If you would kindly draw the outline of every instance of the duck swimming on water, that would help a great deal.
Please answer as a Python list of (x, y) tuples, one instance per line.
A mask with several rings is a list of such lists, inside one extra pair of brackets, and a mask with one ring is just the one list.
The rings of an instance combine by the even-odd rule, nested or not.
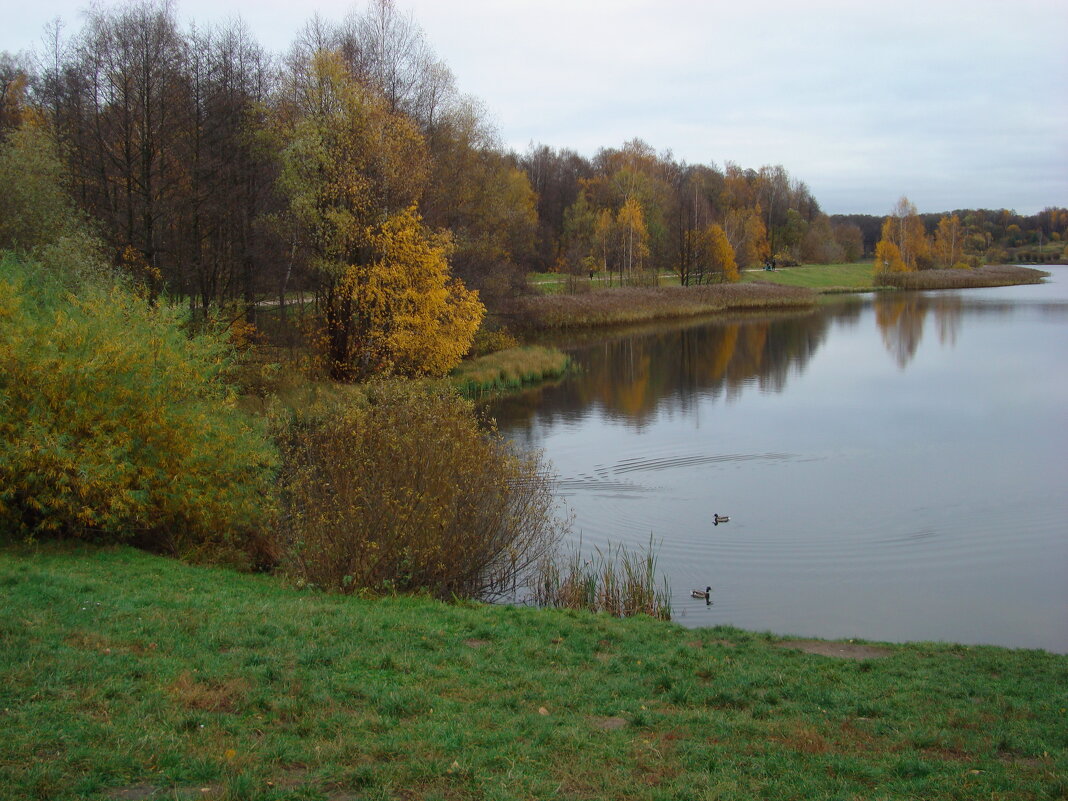
[(711, 587), (709, 586), (703, 591), (697, 589), (693, 590), (691, 594), (693, 598), (697, 599), (710, 600), (710, 595)]
[(729, 522), (730, 518), (729, 516), (716, 514), (714, 516), (714, 525), (718, 525), (721, 523), (725, 523)]

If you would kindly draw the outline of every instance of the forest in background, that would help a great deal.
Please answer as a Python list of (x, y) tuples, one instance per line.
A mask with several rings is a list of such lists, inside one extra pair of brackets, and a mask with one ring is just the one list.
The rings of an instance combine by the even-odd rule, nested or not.
[[(854, 261), (874, 253), (883, 217), (824, 214), (807, 186), (780, 165), (688, 164), (637, 139), (587, 155), (533, 144), (524, 154), (504, 149), (484, 107), (462, 91), (415, 21), (389, 0), (376, 0), (337, 23), (314, 17), (296, 34), (288, 54), (268, 54), (240, 22), (224, 27), (179, 29), (173, 4), (150, 0), (91, 10), (82, 29), (67, 36), (58, 24), (48, 32), (49, 47), (31, 57), (0, 54), (0, 136), (30, 121), (51, 132), (66, 167), (68, 188), (111, 246), (111, 259), (196, 310), (235, 308), (253, 322), (255, 304), (269, 297), (284, 308), (298, 290), (313, 298), (319, 311), (328, 314), (345, 275), (339, 264), (370, 259), (375, 248), (365, 231), (406, 212), (425, 245), (447, 259), (447, 269), (492, 309), (525, 290), (527, 273), (549, 271), (617, 276), (621, 283), (654, 284), (662, 273), (675, 273), (686, 286), (734, 278), (734, 271), (774, 258), (780, 263)], [(981, 260), (1048, 260), (1068, 232), (1068, 209), (1052, 208), (1028, 217), (1004, 210), (957, 210), (965, 251)], [(316, 179), (330, 172), (355, 176), (349, 185)], [(943, 215), (921, 215), (930, 235)], [(346, 92), (350, 103), (347, 122), (338, 105)], [(344, 223), (361, 235), (342, 232), (337, 215), (348, 215)], [(436, 232), (448, 232), (448, 240), (431, 241)]]

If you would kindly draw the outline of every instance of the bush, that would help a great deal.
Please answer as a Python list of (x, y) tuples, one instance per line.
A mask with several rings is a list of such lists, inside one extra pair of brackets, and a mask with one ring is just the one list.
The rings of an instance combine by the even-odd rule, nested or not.
[(493, 330), (487, 328), (484, 319), (477, 332), (465, 358), (474, 358), (513, 348), (519, 347), (519, 341), (504, 327)]
[(312, 420), (291, 419), (280, 436), (283, 458), (280, 492), (281, 510), (277, 539), (285, 567), (302, 581), (333, 590), (426, 591), (438, 597), (497, 597), (511, 591), (533, 565), (555, 546), (559, 527), (554, 518), (550, 478), (538, 456), (520, 453), (493, 431), (479, 428), (470, 403), (447, 391), (428, 392), (412, 386), (388, 383), (369, 386), (364, 402), (341, 406)]
[(51, 245), (71, 236), (81, 237), (89, 227), (63, 188), (63, 166), (53, 142), (44, 130), (34, 125), (25, 125), (12, 132), (9, 139), (0, 145), (0, 218), (0, 249), (16, 249), (27, 252)]
[(130, 541), (182, 552), (232, 540), (239, 531), (251, 531), (263, 515), (262, 500), (278, 458), (263, 430), (234, 408), (235, 396), (222, 380), (231, 348), (222, 337), (206, 334), (189, 337), (182, 329), (186, 312), (177, 305), (150, 305), (131, 291), (100, 278), (77, 281), (9, 254), (0, 263), (0, 525), (27, 536), (72, 535), (103, 541)]

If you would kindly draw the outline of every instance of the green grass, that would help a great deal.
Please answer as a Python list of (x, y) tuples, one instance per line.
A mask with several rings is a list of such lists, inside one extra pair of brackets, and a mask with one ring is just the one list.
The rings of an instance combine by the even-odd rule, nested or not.
[(689, 630), (649, 619), (467, 604), (451, 606), (420, 598), (364, 599), (296, 591), (276, 579), (184, 565), (124, 548), (10, 547), (0, 550), (0, 728), (0, 799), (212, 798), (217, 799), (716, 799), (1062, 799), (1068, 792), (1068, 657), (1041, 652), (926, 644), (892, 646), (886, 659), (843, 661), (781, 648), (773, 638), (730, 629)]
[(861, 291), (873, 289), (873, 266), (871, 261), (843, 264), (821, 265), (805, 265), (798, 267), (785, 267), (770, 271), (759, 270), (743, 273), (743, 280), (756, 283), (772, 283), (786, 286), (801, 287), (823, 292), (834, 291)]
[(558, 350), (540, 346), (524, 346), (499, 351), (477, 358), (463, 361), (450, 374), (449, 380), (457, 386), (462, 393), (470, 397), (489, 392), (513, 390), (535, 383), (562, 376), (570, 366), (570, 357)]

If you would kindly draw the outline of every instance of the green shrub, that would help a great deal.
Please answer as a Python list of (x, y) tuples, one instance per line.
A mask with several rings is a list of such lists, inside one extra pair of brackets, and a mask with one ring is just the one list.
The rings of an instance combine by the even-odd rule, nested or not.
[(339, 407), (314, 419), (292, 419), (280, 437), (283, 457), (278, 544), (286, 568), (302, 581), (333, 590), (427, 591), (438, 597), (496, 597), (510, 591), (558, 540), (550, 478), (538, 456), (519, 452), (493, 431), (479, 428), (470, 403), (447, 391), (428, 392), (412, 386), (386, 383), (369, 385), (364, 402)]
[(230, 347), (222, 337), (208, 333), (189, 337), (182, 328), (186, 313), (181, 307), (164, 303), (153, 306), (122, 286), (100, 279), (82, 280), (74, 287), (52, 270), (8, 254), (0, 263), (0, 521), (5, 529), (27, 535), (76, 535), (104, 541), (126, 540), (181, 551), (227, 542), (258, 524), (277, 457), (262, 429), (234, 408), (234, 392), (221, 380), (229, 362)]
[(0, 216), (0, 248), (28, 252), (53, 245), (69, 237), (82, 238), (90, 228), (64, 189), (63, 166), (52, 140), (45, 131), (34, 125), (25, 125), (12, 132), (9, 138), (0, 145)]

